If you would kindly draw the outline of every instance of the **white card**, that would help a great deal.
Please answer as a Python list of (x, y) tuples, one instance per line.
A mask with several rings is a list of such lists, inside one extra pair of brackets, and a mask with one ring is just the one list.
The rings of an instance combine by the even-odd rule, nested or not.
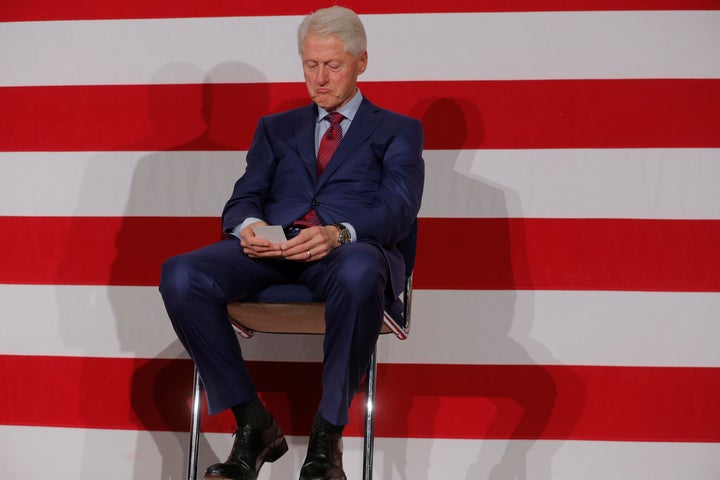
[(270, 226), (256, 226), (252, 228), (256, 236), (262, 238), (266, 239), (273, 243), (280, 244), (284, 243), (287, 239), (284, 232), (282, 226), (278, 225), (274, 225)]

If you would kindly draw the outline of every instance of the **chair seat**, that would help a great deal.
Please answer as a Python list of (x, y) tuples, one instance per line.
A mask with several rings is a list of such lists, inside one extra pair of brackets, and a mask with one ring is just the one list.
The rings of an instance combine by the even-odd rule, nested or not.
[[(232, 302), (227, 305), (229, 318), (236, 332), (243, 337), (248, 338), (252, 337), (254, 332), (273, 333), (325, 334), (324, 316), (325, 310), (324, 298), (303, 284), (281, 284), (271, 286), (240, 302)], [(399, 299), (392, 305), (386, 306), (383, 319), (384, 323), (380, 333), (393, 333), (400, 339), (407, 339), (407, 332), (403, 302)]]

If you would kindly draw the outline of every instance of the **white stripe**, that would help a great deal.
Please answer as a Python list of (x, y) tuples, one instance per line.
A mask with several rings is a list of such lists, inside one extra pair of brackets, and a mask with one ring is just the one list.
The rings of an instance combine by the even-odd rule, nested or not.
[[(480, 150), (426, 151), (426, 180), (421, 217), (476, 218), (480, 217), (575, 218), (720, 219), (720, 192), (714, 180), (720, 178), (720, 149), (541, 149), (537, 150)], [(0, 152), (0, 215), (55, 216), (218, 216), (231, 193), (234, 182), (244, 171), (246, 152), (224, 151), (181, 152)]]
[[(640, 366), (720, 366), (720, 351), (716, 348), (720, 330), (720, 293), (694, 293), (587, 291), (456, 291), (418, 290), (414, 292), (412, 328), (409, 339), (403, 342), (384, 336), (378, 347), (379, 361), (389, 363), (453, 364), (554, 364)], [(0, 351), (5, 354), (110, 357), (174, 358), (186, 356), (171, 327), (156, 287), (34, 286), (0, 285), (0, 317), (5, 325), (0, 340)], [(266, 335), (258, 334), (250, 340), (241, 340), (246, 357), (251, 360), (284, 361), (321, 361), (321, 337)]]
[[(499, 478), (522, 478), (528, 480), (633, 480), (642, 479), (665, 480), (691, 479), (696, 480), (714, 480), (720, 470), (720, 443), (609, 442), (603, 441), (528, 441), (376, 438), (374, 458), (374, 473), (379, 478), (424, 479), (470, 479), (493, 478), (492, 473), (504, 472)], [(108, 480), (185, 478), (185, 452), (188, 436), (184, 433), (102, 430), (0, 426), (0, 446), (4, 453), (3, 471), (8, 478), (48, 478), (90, 480), (99, 477)], [(290, 451), (276, 462), (263, 466), (258, 479), (297, 478), (308, 445), (306, 437), (287, 437)], [(200, 475), (209, 464), (224, 460), (230, 450), (232, 439), (230, 435), (203, 434), (200, 452)], [(362, 439), (358, 437), (344, 437), (343, 467), (349, 478), (359, 478), (362, 464)], [(43, 449), (42, 462), (37, 459), (38, 449)], [(49, 465), (58, 476), (48, 473)]]
[(231, 195), (234, 182), (244, 173), (246, 152), (223, 151), (131, 152), (0, 152), (0, 215), (89, 216), (219, 216), (225, 203)]
[(426, 190), (420, 216), (433, 217), (501, 217), (554, 218), (670, 218), (686, 219), (697, 218), (720, 219), (720, 192), (714, 179), (720, 178), (720, 149), (531, 149), (527, 150), (472, 150), (427, 152)]
[[(560, 78), (720, 78), (720, 56), (716, 53), (720, 40), (720, 11), (628, 11), (624, 12), (552, 12), (370, 15), (363, 16), (368, 31), (370, 62), (364, 80), (556, 79)], [(24, 22), (3, 23), (0, 33), (0, 85), (126, 84), (220, 82), (281, 82), (302, 80), (294, 34), (301, 17), (296, 16), (89, 21)]]

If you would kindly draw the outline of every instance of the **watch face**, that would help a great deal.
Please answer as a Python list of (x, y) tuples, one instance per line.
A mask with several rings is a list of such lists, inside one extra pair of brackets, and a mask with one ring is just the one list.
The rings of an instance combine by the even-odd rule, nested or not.
[(341, 224), (336, 225), (339, 231), (338, 241), (342, 244), (349, 243), (351, 239), (349, 230), (345, 226)]

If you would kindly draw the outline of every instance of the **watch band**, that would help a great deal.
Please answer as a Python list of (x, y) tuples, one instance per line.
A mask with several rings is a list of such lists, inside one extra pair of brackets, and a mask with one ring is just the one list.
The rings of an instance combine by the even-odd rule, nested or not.
[(351, 243), (351, 235), (349, 229), (344, 225), (340, 223), (333, 224), (338, 230), (339, 234), (338, 235), (338, 242), (341, 244), (346, 244)]

